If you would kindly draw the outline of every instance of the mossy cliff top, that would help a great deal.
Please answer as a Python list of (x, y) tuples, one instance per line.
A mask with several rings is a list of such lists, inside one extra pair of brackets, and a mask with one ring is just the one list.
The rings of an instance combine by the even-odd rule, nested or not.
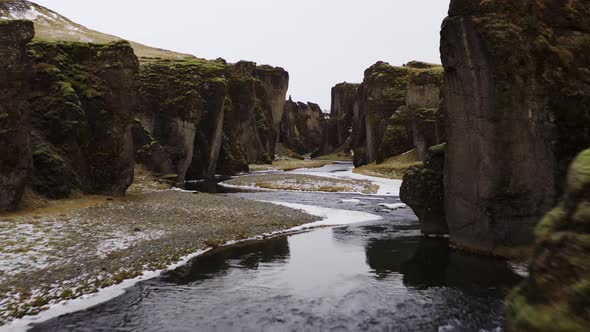
[(508, 305), (508, 324), (511, 331), (586, 331), (590, 323), (590, 314), (587, 310), (590, 306), (590, 150), (586, 150), (575, 159), (569, 170), (564, 200), (552, 211), (547, 214), (536, 230), (537, 241), (536, 248), (530, 267), (530, 275), (524, 284), (511, 294)]
[(96, 68), (111, 69), (116, 68), (120, 69), (127, 68), (138, 69), (139, 63), (129, 43), (125, 41), (121, 41), (105, 44), (97, 44), (73, 42), (36, 41), (29, 44), (29, 54), (34, 58), (37, 63), (47, 63), (64, 68), (72, 66), (86, 65), (93, 64)]
[(367, 94), (370, 105), (368, 111), (372, 110), (371, 104), (380, 109), (384, 108), (391, 113), (395, 112), (397, 108), (405, 104), (406, 89), (409, 84), (414, 85), (422, 85), (433, 84), (441, 87), (443, 83), (444, 71), (442, 66), (428, 64), (415, 61), (411, 62), (407, 65), (399, 67), (381, 61), (368, 68), (365, 72), (365, 77), (363, 83), (364, 90)]
[(25, 20), (12, 20), (14, 21), (0, 19), (0, 43), (7, 43), (16, 42), (29, 41), (33, 38), (35, 33), (32, 22)]

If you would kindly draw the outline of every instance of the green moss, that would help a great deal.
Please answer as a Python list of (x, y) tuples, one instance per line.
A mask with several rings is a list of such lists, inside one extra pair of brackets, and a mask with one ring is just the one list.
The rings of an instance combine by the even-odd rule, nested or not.
[(436, 155), (443, 154), (446, 152), (447, 147), (447, 143), (446, 142), (435, 146), (430, 147), (429, 150), (432, 153)]
[(568, 191), (576, 193), (581, 191), (585, 188), (590, 185), (590, 150), (587, 150), (578, 155), (578, 156), (574, 161), (570, 168), (570, 170), (567, 181), (568, 185)]

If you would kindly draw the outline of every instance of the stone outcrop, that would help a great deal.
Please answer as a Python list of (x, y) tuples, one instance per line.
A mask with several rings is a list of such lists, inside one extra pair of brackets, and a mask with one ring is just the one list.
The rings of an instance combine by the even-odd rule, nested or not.
[(280, 142), (286, 147), (301, 155), (319, 152), (322, 145), (322, 141), (325, 117), (319, 105), (312, 103), (294, 102), (290, 98), (285, 105), (285, 110), (282, 123), (281, 122)]
[[(280, 124), (283, 118), (285, 101), (289, 85), (289, 74), (282, 68), (265, 65), (256, 66), (254, 76), (261, 81), (267, 96), (273, 125), (273, 137), (275, 141), (278, 141), (280, 129)], [(275, 150), (273, 146), (272, 150)]]
[(420, 221), (420, 226), (422, 234), (429, 235), (443, 235), (448, 234), (448, 227), (445, 217), (444, 204), (443, 169), (444, 165), (446, 144), (442, 144), (430, 148), (423, 166), (413, 166), (405, 173), (400, 191), (400, 199), (412, 209)]
[(0, 20), (0, 212), (17, 208), (25, 188), (27, 178), (32, 167), (31, 140), (30, 136), (31, 128), (30, 113), (27, 103), (28, 80), (31, 69), (31, 63), (26, 54), (26, 44), (33, 38), (34, 32), (32, 23), (25, 21), (6, 21)]
[[(225, 79), (226, 63), (222, 61), (194, 60), (161, 60), (142, 63), (140, 72), (141, 86), (140, 92), (142, 105), (138, 114), (139, 121), (144, 130), (153, 136), (154, 140), (146, 145), (143, 140), (136, 142), (136, 149), (144, 164), (153, 165), (147, 168), (157, 173), (176, 174), (178, 183), (184, 181), (188, 171), (190, 178), (205, 178), (214, 176), (222, 138), (222, 128), (224, 105), (227, 92), (227, 83)], [(157, 145), (161, 146), (168, 158), (163, 159)], [(169, 171), (165, 166), (169, 162), (172, 166)], [(155, 143), (155, 153), (145, 150), (154, 148)], [(149, 160), (149, 156), (161, 161)]]
[(590, 10), (585, 2), (560, 0), (535, 2), (498, 0), (480, 1), (453, 0), (441, 33), (441, 56), (445, 68), (448, 141), (445, 196), (446, 212), (452, 242), (456, 245), (483, 252), (505, 254), (515, 248), (528, 245), (533, 241), (533, 228), (541, 216), (548, 211), (562, 192), (562, 185), (567, 166), (578, 152), (590, 145), (590, 72)]
[(527, 280), (508, 297), (508, 327), (510, 331), (586, 331), (590, 325), (590, 315), (588, 311), (590, 303), (590, 150), (586, 150), (575, 159), (569, 171), (564, 197), (561, 203), (544, 217), (536, 229), (536, 247), (531, 261)]
[(33, 129), (33, 161), (34, 169), (30, 183), (36, 191), (51, 198), (68, 197), (73, 190), (91, 194), (123, 195), (133, 180), (134, 163), (133, 142), (131, 127), (134, 113), (137, 107), (136, 78), (138, 71), (138, 60), (127, 42), (119, 42), (103, 45), (77, 43), (37, 41), (28, 45), (28, 51), (35, 59), (33, 76), (31, 81), (32, 89), (29, 100), (32, 111)]
[(321, 154), (325, 155), (330, 153), (346, 144), (350, 140), (353, 122), (355, 101), (359, 84), (349, 83), (344, 82), (333, 87), (331, 91), (331, 109), (329, 119), (324, 124), (322, 144), (322, 150)]
[(235, 174), (241, 172), (248, 172), (248, 163), (271, 163), (274, 158), (275, 147), (277, 142), (276, 118), (282, 113), (276, 108), (282, 104), (276, 100), (286, 98), (286, 88), (288, 84), (288, 74), (281, 68), (275, 68), (267, 66), (257, 66), (252, 62), (242, 61), (228, 67), (229, 93), (230, 103), (226, 102), (226, 110), (223, 128), (224, 138), (221, 149), (220, 163), (217, 171), (222, 174)]
[(401, 67), (395, 67), (383, 62), (378, 62), (365, 71), (364, 81), (357, 90), (356, 102), (353, 108), (352, 140), (351, 146), (354, 151), (356, 167), (376, 161), (379, 164), (388, 158), (416, 148), (420, 161), (426, 157), (426, 150), (431, 146), (444, 142), (444, 108), (441, 108), (441, 91), (443, 87), (443, 72), (442, 67), (421, 62), (413, 61)]
[[(213, 60), (191, 59), (187, 60), (150, 60), (141, 64), (141, 83), (142, 108), (138, 115), (142, 128), (135, 130), (138, 134), (143, 132), (149, 135), (137, 136), (137, 158), (151, 170), (162, 175), (172, 165), (170, 173), (177, 174), (176, 180), (212, 178), (216, 173), (231, 175), (247, 171), (249, 163), (271, 162), (278, 136), (278, 124), (275, 117), (282, 117), (284, 101), (288, 85), (288, 73), (282, 69), (243, 61), (236, 64), (228, 64), (222, 59)], [(152, 136), (154, 140), (150, 141), (148, 136)]]

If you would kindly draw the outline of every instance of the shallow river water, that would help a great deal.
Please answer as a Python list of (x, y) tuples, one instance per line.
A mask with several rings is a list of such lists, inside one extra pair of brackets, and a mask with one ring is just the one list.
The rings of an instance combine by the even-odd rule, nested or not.
[[(505, 261), (473, 256), (450, 250), (446, 239), (427, 239), (420, 236), (416, 218), (409, 209), (389, 210), (378, 204), (400, 202), (397, 196), (361, 196), (353, 194), (328, 194), (285, 192), (259, 192), (255, 193), (231, 193), (252, 199), (278, 201), (365, 212), (381, 216), (382, 220), (337, 227), (317, 229), (308, 232), (243, 243), (213, 250), (195, 258), (186, 265), (128, 289), (125, 294), (87, 310), (56, 318), (34, 326), (33, 331), (362, 331), (501, 331), (504, 321), (504, 298), (509, 289), (522, 280)], [(339, 172), (351, 166), (344, 164), (325, 168), (320, 171)]]

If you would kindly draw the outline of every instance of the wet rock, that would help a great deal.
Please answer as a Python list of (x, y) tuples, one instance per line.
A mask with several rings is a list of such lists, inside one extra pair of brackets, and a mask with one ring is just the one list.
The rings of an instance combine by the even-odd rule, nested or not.
[(559, 1), (527, 2), (499, 0), (480, 2), (454, 0), (451, 4), (450, 16), (444, 22), (441, 37), (441, 56), (445, 68), (448, 142), (445, 197), (447, 219), (449, 223), (451, 240), (456, 245), (488, 253), (507, 251), (531, 244), (533, 240), (533, 228), (542, 215), (549, 210), (561, 193), (567, 166), (578, 152), (590, 145), (590, 91), (589, 87), (590, 43), (589, 14), (587, 5), (580, 2)]
[(529, 268), (529, 278), (508, 297), (508, 326), (510, 331), (585, 331), (590, 324), (590, 316), (588, 310), (590, 306), (590, 258), (590, 227), (590, 150), (586, 150), (579, 155), (572, 164), (568, 174), (564, 197), (558, 206), (548, 213), (536, 228), (536, 246)]
[(31, 140), (30, 136), (31, 130), (30, 112), (27, 104), (26, 95), (29, 88), (27, 83), (31, 69), (31, 62), (26, 53), (26, 44), (33, 38), (34, 32), (32, 23), (25, 21), (6, 21), (0, 20), (0, 212), (17, 208), (23, 194), (27, 178), (32, 168)]
[(446, 143), (429, 149), (426, 160), (423, 166), (413, 166), (405, 173), (402, 185), (400, 189), (400, 199), (409, 206), (410, 206), (419, 219), (420, 223), (421, 232), (426, 235), (443, 235), (448, 234), (449, 230), (445, 216), (444, 203), (443, 170), (445, 155)]

